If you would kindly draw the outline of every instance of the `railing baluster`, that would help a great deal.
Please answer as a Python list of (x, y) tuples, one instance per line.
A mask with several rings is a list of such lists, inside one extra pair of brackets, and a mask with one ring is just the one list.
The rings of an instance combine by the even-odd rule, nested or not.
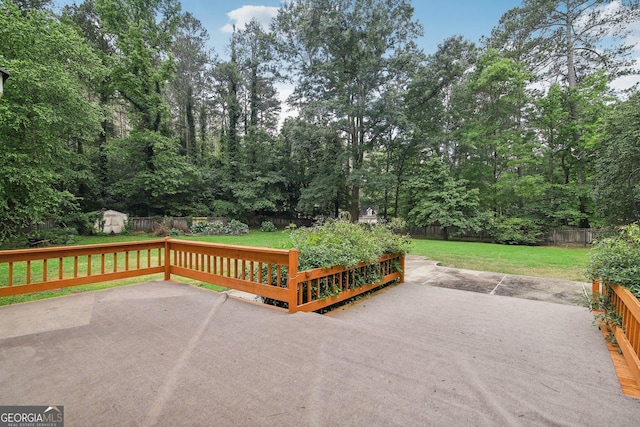
[[(347, 270), (332, 268), (321, 274), (313, 270), (306, 272), (297, 272), (297, 258), (293, 262), (289, 251), (245, 247), (180, 241), (166, 239), (162, 242), (145, 242), (99, 245), (88, 245), (86, 250), (81, 247), (30, 249), (18, 251), (17, 256), (9, 253), (14, 251), (0, 251), (0, 262), (8, 265), (8, 283), (0, 287), (0, 295), (10, 295), (18, 293), (98, 282), (104, 277), (104, 281), (164, 272), (166, 278), (173, 274), (205, 281), (254, 293), (290, 303), (291, 311), (304, 310), (317, 310), (325, 302), (330, 305), (337, 299), (344, 298), (341, 293), (357, 294), (361, 284), (355, 282), (355, 276), (376, 272), (384, 276), (395, 274), (392, 266), (399, 259), (388, 257), (373, 266), (360, 266)], [(631, 341), (637, 346), (640, 339), (639, 325), (627, 320), (628, 316), (621, 309)], [(612, 296), (613, 306), (621, 308), (619, 300)], [(15, 262), (26, 263), (26, 269), (16, 268)], [(24, 284), (28, 285), (23, 292), (12, 290)], [(42, 283), (40, 282), (39, 261), (42, 260)], [(159, 258), (157, 264), (151, 260), (156, 253)], [(39, 262), (34, 273), (33, 262)], [(35, 273), (37, 281), (32, 284)], [(2, 288), (13, 287), (11, 291)], [(367, 284), (368, 289), (375, 284)], [(107, 264), (113, 261), (113, 267)]]
[(13, 286), (13, 267), (14, 263), (13, 262), (9, 262), (8, 281), (8, 285), (9, 287)]

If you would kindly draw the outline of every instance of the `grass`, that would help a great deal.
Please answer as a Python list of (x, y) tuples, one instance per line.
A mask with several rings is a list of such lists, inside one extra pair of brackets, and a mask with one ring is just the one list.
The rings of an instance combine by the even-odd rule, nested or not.
[(488, 243), (414, 239), (411, 254), (425, 256), (429, 259), (440, 262), (443, 266), (508, 274), (522, 275), (579, 281), (586, 281), (585, 272), (589, 254), (588, 248), (539, 246), (516, 246), (492, 244)]
[[(501, 273), (581, 281), (585, 281), (585, 268), (589, 254), (588, 248), (573, 248), (542, 246), (512, 246), (483, 243), (418, 239), (414, 239), (411, 254), (423, 256), (439, 262), (442, 266)], [(248, 235), (232, 236), (227, 235), (213, 236), (181, 236), (177, 239), (194, 240), (225, 244), (278, 248), (282, 249), (291, 247), (287, 232), (265, 232), (252, 230)], [(115, 281), (22, 295), (0, 298), (0, 306), (10, 304), (126, 285), (152, 280), (161, 280), (163, 275), (152, 275)], [(160, 238), (145, 234), (121, 236), (78, 236), (74, 244), (79, 245), (151, 240)], [(216, 291), (222, 291), (226, 288), (180, 277), (181, 281)], [(6, 266), (0, 265), (0, 277)]]

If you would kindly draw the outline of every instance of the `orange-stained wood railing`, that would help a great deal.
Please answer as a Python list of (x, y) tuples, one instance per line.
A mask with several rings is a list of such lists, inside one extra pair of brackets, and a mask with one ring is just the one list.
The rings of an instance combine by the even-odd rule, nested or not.
[[(397, 280), (404, 283), (404, 256), (398, 254), (382, 256), (376, 264), (369, 266), (363, 263), (354, 268), (346, 269), (341, 266), (324, 269), (316, 269), (299, 272), (295, 287), (295, 304), (300, 311), (315, 311), (348, 299)], [(365, 280), (369, 277), (374, 279)]]
[(217, 244), (189, 241), (169, 240), (171, 255), (167, 264), (170, 268), (169, 272), (176, 275), (203, 281), (281, 301), (289, 301), (289, 292), (285, 286), (288, 274), (296, 275), (298, 260), (298, 252), (294, 250), (285, 250)]
[[(170, 280), (172, 275), (193, 279), (247, 292), (287, 303), (290, 312), (303, 311), (314, 311), (345, 300), (395, 280), (404, 281), (404, 257), (400, 255), (385, 255), (373, 266), (362, 265), (349, 269), (338, 267), (298, 272), (298, 251), (228, 245), (169, 239), (151, 241), (66, 247), (39, 248), (8, 251), (0, 251), (0, 272), (3, 272), (0, 283), (0, 297), (160, 273), (164, 273), (164, 280)], [(364, 277), (374, 278), (365, 284)]]
[(0, 282), (0, 297), (19, 294), (101, 282), (164, 272), (164, 259), (165, 241), (138, 242), (30, 249), (5, 251), (0, 251), (0, 271), (6, 270)]
[(601, 284), (596, 279), (592, 286), (592, 295), (596, 296), (599, 295), (607, 296), (611, 303), (611, 307), (621, 319), (622, 327), (612, 325), (615, 338), (631, 372), (636, 380), (637, 384), (640, 384), (640, 303), (636, 297), (627, 289), (618, 284)]

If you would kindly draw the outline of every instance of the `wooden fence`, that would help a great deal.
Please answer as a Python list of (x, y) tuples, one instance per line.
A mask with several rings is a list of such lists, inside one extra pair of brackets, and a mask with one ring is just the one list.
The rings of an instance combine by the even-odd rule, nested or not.
[[(546, 233), (542, 242), (551, 245), (573, 245), (588, 246), (592, 244), (594, 240), (598, 239), (611, 233), (612, 229), (599, 229), (591, 228), (587, 229), (579, 228), (565, 228), (561, 229), (552, 229)], [(416, 237), (434, 238), (441, 239), (443, 234), (441, 226), (432, 225), (425, 227), (411, 227), (406, 230), (411, 236)], [(471, 231), (468, 231), (458, 235), (450, 237), (451, 240), (471, 240), (489, 242), (491, 241), (490, 236), (485, 232), (476, 233)], [(454, 227), (450, 227), (450, 235), (457, 231)]]
[(601, 295), (610, 299), (612, 309), (616, 315), (620, 317), (621, 325), (608, 325), (612, 330), (613, 333), (629, 369), (637, 384), (640, 385), (640, 303), (636, 297), (627, 289), (620, 285), (612, 284), (600, 284), (599, 281), (594, 281), (592, 287), (592, 295), (596, 296)]
[(270, 217), (255, 217), (250, 220), (248, 224), (252, 227), (259, 227), (265, 221), (269, 221), (273, 223), (278, 229), (283, 229), (290, 225), (290, 224), (294, 224), (298, 227), (306, 226), (307, 227), (313, 225), (313, 220), (309, 219), (299, 218), (292, 218)]
[(130, 217), (127, 221), (127, 227), (132, 231), (143, 231), (148, 232), (153, 231), (155, 227), (161, 224), (165, 225), (171, 229), (178, 229), (184, 231), (189, 231), (189, 220), (185, 217), (164, 218), (146, 217)]
[[(190, 223), (207, 222), (221, 222), (226, 225), (227, 220), (223, 217), (194, 217), (190, 220), (186, 217), (160, 218), (162, 217), (130, 217), (128, 220), (128, 228), (132, 231), (144, 231), (149, 232), (153, 230), (156, 225), (164, 224), (169, 228), (179, 229), (183, 231), (188, 231)], [(250, 220), (248, 224), (253, 227), (260, 227), (263, 221), (271, 221), (278, 229), (283, 229), (292, 223), (299, 227), (312, 225), (313, 221), (308, 219), (291, 219), (275, 217), (255, 217)]]
[(298, 272), (298, 251), (228, 245), (167, 239), (151, 241), (67, 247), (61, 247), (0, 251), (0, 297), (152, 274), (164, 273), (164, 280), (170, 280), (172, 275), (181, 276), (251, 293), (286, 303), (290, 312), (318, 310), (396, 280), (404, 281), (404, 257), (400, 255), (385, 255), (373, 266), (361, 265), (351, 269), (339, 267)]

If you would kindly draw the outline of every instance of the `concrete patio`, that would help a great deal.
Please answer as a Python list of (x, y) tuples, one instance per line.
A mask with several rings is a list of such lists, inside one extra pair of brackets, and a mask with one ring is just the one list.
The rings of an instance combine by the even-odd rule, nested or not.
[(640, 420), (640, 400), (623, 396), (601, 333), (592, 323), (593, 315), (577, 303), (584, 288), (579, 283), (540, 280), (443, 268), (415, 256), (407, 260), (406, 282), (328, 316), (300, 313), (292, 314), (180, 283), (152, 282), (0, 308), (0, 405), (64, 405), (66, 426), (178, 426), (329, 426), (518, 425), (633, 426)]

